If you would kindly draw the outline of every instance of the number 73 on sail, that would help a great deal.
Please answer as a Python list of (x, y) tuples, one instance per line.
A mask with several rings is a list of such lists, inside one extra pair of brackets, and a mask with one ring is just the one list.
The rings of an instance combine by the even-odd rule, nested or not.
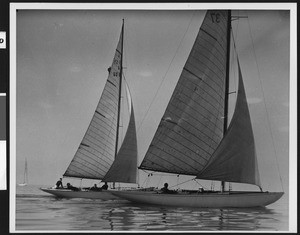
[[(221, 181), (222, 187), (220, 191), (208, 191), (184, 190), (172, 194), (155, 191), (130, 190), (126, 191), (114, 191), (113, 194), (133, 202), (169, 206), (209, 207), (213, 208), (234, 207), (252, 207), (265, 206), (275, 202), (282, 197), (283, 192), (268, 192), (262, 190), (258, 168), (254, 137), (252, 127), (240, 65), (237, 56), (238, 76), (238, 88), (234, 111), (231, 121), (228, 126), (228, 109), (231, 27), (231, 11), (225, 10), (209, 10), (206, 14), (173, 93), (139, 169), (194, 176), (198, 179)], [(257, 185), (260, 190), (256, 191), (224, 191), (225, 182), (233, 182)]]

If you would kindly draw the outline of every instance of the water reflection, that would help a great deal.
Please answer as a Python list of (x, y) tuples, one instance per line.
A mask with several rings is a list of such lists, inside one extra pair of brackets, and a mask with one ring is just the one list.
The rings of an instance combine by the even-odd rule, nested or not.
[(179, 231), (193, 230), (197, 231), (204, 230), (208, 231), (215, 230), (262, 230), (275, 229), (265, 224), (276, 224), (276, 213), (271, 209), (264, 208), (246, 209), (194, 209), (161, 207), (143, 206), (139, 205), (137, 206), (132, 206), (120, 207), (123, 209), (112, 209), (108, 215), (111, 223), (111, 230), (173, 230), (181, 230)]

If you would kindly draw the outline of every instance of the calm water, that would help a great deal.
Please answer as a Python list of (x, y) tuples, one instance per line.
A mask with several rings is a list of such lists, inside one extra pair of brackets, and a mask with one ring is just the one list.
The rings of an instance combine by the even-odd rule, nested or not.
[(21, 187), (17, 186), (16, 207), (16, 231), (68, 231), (72, 230), (89, 231), (163, 231), (211, 231), (232, 230), (249, 231), (253, 230), (264, 231), (288, 231), (288, 206), (283, 199), (272, 205), (265, 208), (245, 209), (208, 209), (178, 208), (138, 205), (123, 200), (115, 201), (107, 201), (83, 199), (57, 199), (49, 194), (40, 191), (37, 186), (31, 186)]

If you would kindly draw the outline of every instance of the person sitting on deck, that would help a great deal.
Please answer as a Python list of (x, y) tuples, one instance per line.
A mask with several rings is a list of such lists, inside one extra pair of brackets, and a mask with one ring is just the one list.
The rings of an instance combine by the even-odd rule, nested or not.
[(105, 182), (105, 184), (100, 188), (106, 190), (108, 189), (108, 187), (107, 182)]
[(67, 189), (70, 189), (74, 191), (79, 191), (79, 188), (73, 186), (69, 183), (67, 183)]
[(198, 191), (198, 193), (203, 193), (204, 191), (203, 187), (200, 187)]
[(168, 183), (165, 183), (163, 188), (161, 188), (161, 193), (172, 194), (172, 193), (176, 193), (177, 192), (173, 190), (169, 190), (168, 187)]
[(101, 191), (102, 189), (97, 187), (97, 184), (94, 184), (94, 186), (90, 188), (90, 191)]
[(56, 183), (56, 189), (61, 188), (63, 188), (62, 179), (61, 177)]

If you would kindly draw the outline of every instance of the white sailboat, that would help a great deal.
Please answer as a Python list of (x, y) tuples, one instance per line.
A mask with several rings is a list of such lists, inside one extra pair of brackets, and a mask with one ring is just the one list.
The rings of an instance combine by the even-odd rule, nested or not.
[(25, 159), (24, 173), (23, 178), (23, 183), (17, 184), (20, 186), (27, 186), (28, 182), (28, 172), (27, 159)]
[[(134, 113), (130, 92), (128, 87), (123, 77), (122, 69), (123, 61), (123, 48), (124, 26), (124, 20), (123, 22), (121, 33), (111, 67), (108, 69), (109, 74), (102, 94), (89, 126), (81, 142), (75, 155), (63, 176), (66, 177), (73, 177), (83, 179), (89, 179), (100, 180), (103, 182), (137, 183), (137, 148), (136, 129)], [(41, 190), (59, 197), (76, 198), (107, 199), (113, 199), (118, 197), (111, 194), (112, 189), (97, 191), (92, 191), (88, 189), (82, 189), (76, 191), (65, 188), (41, 188)], [(127, 130), (119, 149), (119, 134), (121, 105), (122, 87), (125, 87), (128, 100), (128, 104), (129, 118)]]
[[(158, 191), (140, 191), (135, 190), (115, 192), (113, 194), (133, 202), (167, 206), (208, 207), (214, 208), (233, 207), (248, 207), (265, 206), (278, 200), (284, 192), (268, 192), (262, 190), (258, 168), (253, 131), (239, 62), (237, 60), (239, 82), (235, 107), (231, 121), (228, 126), (228, 109), (231, 27), (231, 11), (225, 10), (209, 10), (206, 14), (195, 41), (164, 114), (139, 169), (185, 175), (195, 176), (195, 179), (222, 181), (220, 191), (206, 190), (208, 191), (184, 190), (173, 193), (162, 193)], [(225, 191), (225, 182), (232, 182), (256, 185), (261, 189), (257, 191)]]

